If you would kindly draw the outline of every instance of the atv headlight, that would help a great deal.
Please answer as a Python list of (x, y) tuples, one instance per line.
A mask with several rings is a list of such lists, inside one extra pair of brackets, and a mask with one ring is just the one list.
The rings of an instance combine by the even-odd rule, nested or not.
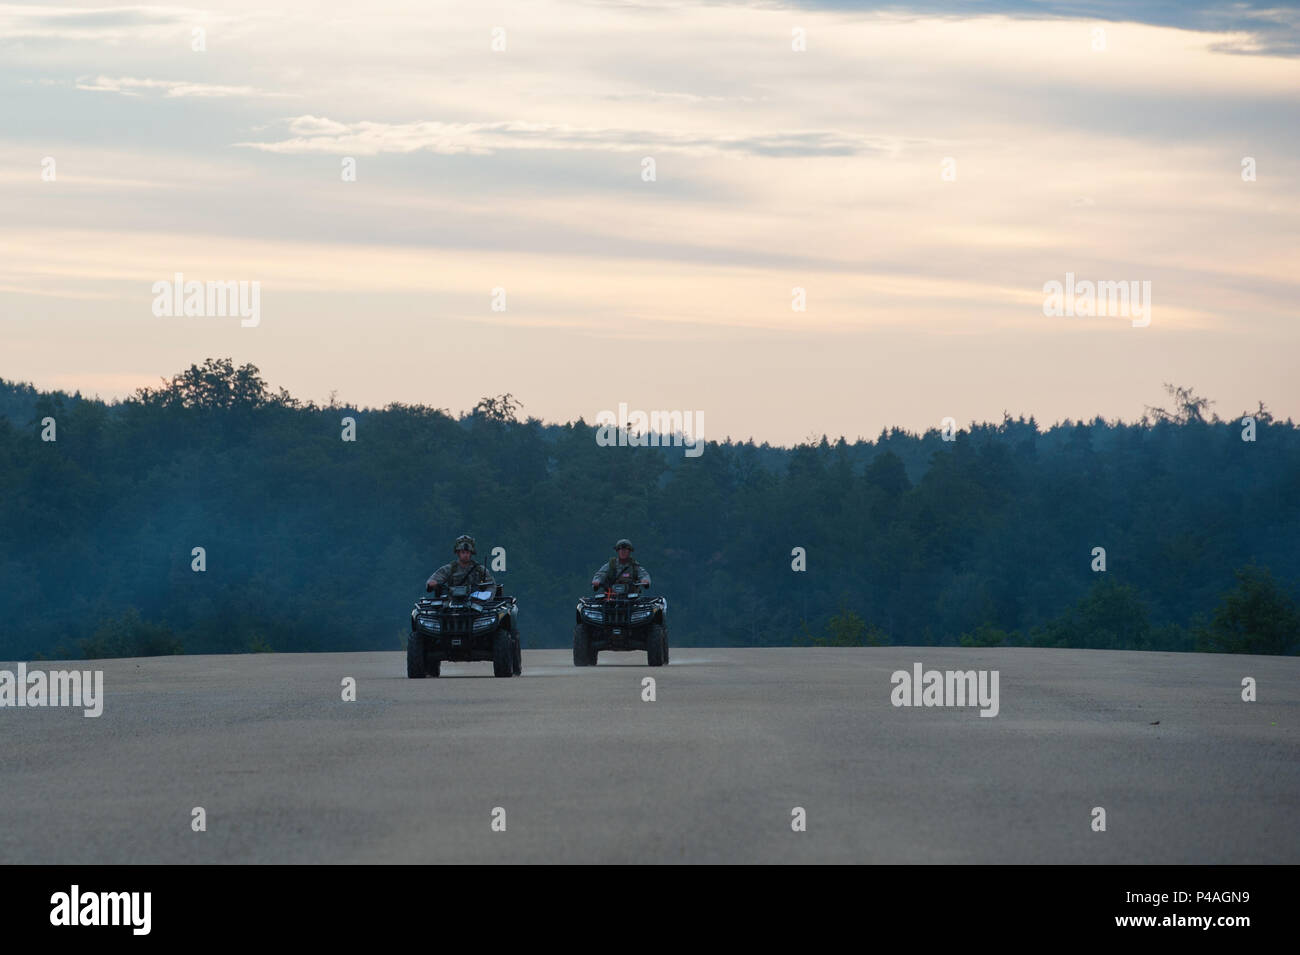
[(473, 623), (472, 627), (475, 632), (483, 631), (489, 629), (497, 623), (497, 618), (495, 614), (478, 617)]
[(583, 616), (589, 620), (599, 623), (603, 621), (604, 618), (602, 609), (598, 607), (584, 607), (583, 612)]
[(439, 633), (441, 629), (440, 620), (436, 617), (423, 616), (419, 618), (419, 623), (421, 627), (431, 632)]
[(633, 611), (630, 618), (632, 622), (639, 622), (650, 618), (654, 612), (650, 607), (645, 609)]

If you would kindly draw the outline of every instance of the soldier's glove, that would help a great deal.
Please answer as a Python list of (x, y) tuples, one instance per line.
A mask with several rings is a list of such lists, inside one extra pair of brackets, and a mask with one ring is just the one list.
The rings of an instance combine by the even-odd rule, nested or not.
[(598, 591), (602, 589), (602, 585), (599, 583), (593, 583), (592, 586), (593, 591)]

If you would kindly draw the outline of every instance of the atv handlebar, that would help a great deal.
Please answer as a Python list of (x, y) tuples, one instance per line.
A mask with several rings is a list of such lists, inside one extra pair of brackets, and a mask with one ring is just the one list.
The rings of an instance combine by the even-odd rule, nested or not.
[[(607, 597), (619, 596), (614, 591), (612, 586), (607, 586), (599, 584), (593, 584), (593, 591), (600, 593)], [(633, 590), (622, 595), (626, 596), (633, 592), (638, 592), (647, 591), (651, 588), (649, 583), (639, 583), (632, 585)]]

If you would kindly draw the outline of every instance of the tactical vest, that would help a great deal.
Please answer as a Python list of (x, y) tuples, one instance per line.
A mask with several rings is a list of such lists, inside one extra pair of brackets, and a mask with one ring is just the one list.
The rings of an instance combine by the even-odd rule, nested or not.
[[(467, 583), (472, 586), (482, 582), (483, 578), (483, 567), (475, 560), (471, 565), (462, 572), (458, 562), (451, 565), (447, 580), (449, 586), (459, 586)], [(461, 575), (458, 581), (457, 575)]]
[[(612, 584), (618, 580), (617, 574), (618, 562), (616, 557), (610, 558), (606, 574), (607, 584)], [(630, 565), (632, 575), (630, 583), (637, 585), (640, 579), (642, 570), (638, 562), (632, 558)]]

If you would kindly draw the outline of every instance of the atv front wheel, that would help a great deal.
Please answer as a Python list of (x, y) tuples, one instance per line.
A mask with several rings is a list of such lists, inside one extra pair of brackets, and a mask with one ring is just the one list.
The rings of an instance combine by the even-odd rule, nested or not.
[(586, 627), (582, 624), (577, 624), (574, 629), (573, 646), (573, 661), (575, 667), (583, 667), (592, 665), (592, 655), (589, 637)]
[(513, 644), (510, 633), (505, 630), (498, 630), (494, 636), (493, 657), (494, 677), (510, 677), (514, 675)]
[(517, 633), (513, 633), (513, 672), (515, 676), (521, 675), (522, 671), (522, 663), (521, 642)]
[(436, 660), (430, 664), (426, 664), (427, 670), (427, 675), (431, 677), (440, 677), (441, 660)]
[(412, 632), (408, 638), (407, 659), (407, 678), (423, 678), (427, 676), (427, 669), (425, 657), (425, 642), (423, 634)]
[(654, 625), (651, 630), (647, 644), (648, 665), (652, 667), (664, 666), (667, 661), (667, 638), (665, 628), (661, 625)]

